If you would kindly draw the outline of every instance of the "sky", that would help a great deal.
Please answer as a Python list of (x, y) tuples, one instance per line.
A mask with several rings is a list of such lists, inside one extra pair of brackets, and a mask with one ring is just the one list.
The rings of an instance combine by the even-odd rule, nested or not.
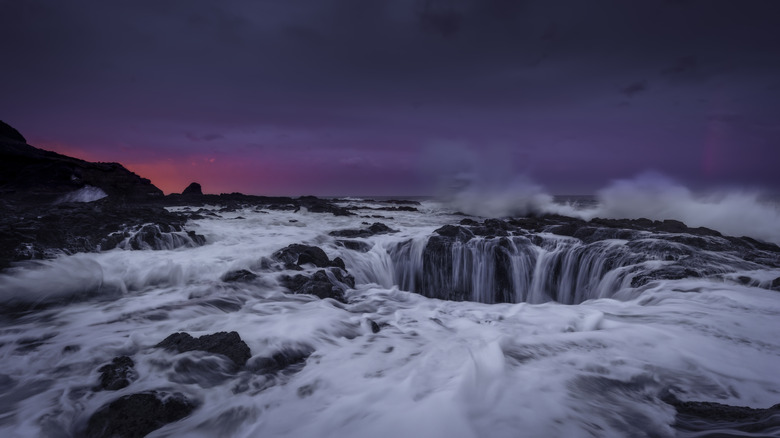
[(182, 191), (193, 180), (201, 183), (205, 193), (235, 192), (272, 195), (426, 195), (456, 185), (485, 180), (499, 186), (520, 179), (533, 181), (555, 194), (588, 194), (615, 180), (653, 170), (695, 188), (734, 186), (780, 190), (780, 0), (555, 1), (493, 0), (299, 0), (258, 1), (152, 0), (85, 1), (0, 0), (0, 118), (18, 129), (32, 145), (93, 161), (117, 161), (169, 193)]

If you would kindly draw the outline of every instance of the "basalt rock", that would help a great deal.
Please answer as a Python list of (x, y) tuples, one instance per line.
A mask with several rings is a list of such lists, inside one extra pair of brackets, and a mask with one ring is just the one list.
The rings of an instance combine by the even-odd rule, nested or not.
[(332, 203), (322, 199), (311, 196), (297, 198), (298, 208), (305, 207), (309, 212), (318, 213), (330, 213), (336, 216), (349, 216), (354, 214), (348, 209), (337, 206)]
[(198, 182), (193, 182), (190, 184), (183, 190), (182, 195), (185, 196), (199, 196), (203, 195), (201, 186)]
[[(420, 242), (409, 241), (401, 242), (387, 249), (395, 265), (395, 281), (401, 288), (434, 298), (453, 300), (469, 300), (490, 303), (524, 301), (538, 303), (552, 300), (568, 304), (576, 304), (589, 299), (609, 297), (626, 287), (639, 288), (654, 282), (692, 278), (714, 278), (720, 280), (731, 272), (780, 268), (780, 247), (746, 238), (729, 237), (705, 228), (691, 228), (678, 221), (626, 220), (596, 219), (588, 221), (560, 216), (541, 216), (505, 220), (489, 219), (481, 223), (471, 219), (462, 219), (459, 225), (444, 225), (428, 237), (420, 252)], [(750, 278), (745, 284), (769, 288), (775, 287), (765, 280)]]
[(26, 205), (13, 203), (7, 204), (0, 203), (0, 270), (15, 261), (50, 258), (60, 254), (71, 254), (79, 252), (93, 252), (115, 248), (129, 239), (136, 242), (127, 242), (126, 249), (141, 248), (144, 242), (152, 249), (171, 249), (176, 246), (195, 246), (205, 244), (205, 238), (192, 232), (184, 232), (186, 216), (168, 211), (161, 206), (151, 205), (133, 205), (115, 202), (107, 198), (88, 203), (67, 203), (55, 205)]
[(239, 367), (244, 366), (251, 356), (251, 353), (249, 348), (236, 332), (220, 332), (209, 335), (204, 335), (198, 338), (194, 338), (189, 334), (180, 332), (169, 336), (154, 347), (158, 348), (162, 348), (180, 353), (192, 351), (203, 351), (211, 353), (223, 355), (232, 361)]
[(4, 140), (8, 141), (8, 140), (22, 143), (26, 143), (26, 139), (19, 133), (19, 131), (9, 125), (1, 120), (0, 121), (0, 141)]
[(151, 202), (163, 199), (163, 192), (148, 180), (139, 176), (117, 163), (94, 163), (37, 148), (26, 144), (22, 135), (4, 123), (0, 128), (0, 198), (22, 202), (26, 204), (53, 202), (86, 187), (98, 188), (113, 200), (123, 202)]
[(248, 366), (253, 372), (268, 374), (282, 373), (291, 374), (296, 372), (303, 368), (306, 360), (311, 354), (313, 349), (305, 347), (285, 347), (269, 356), (262, 357), (258, 357), (252, 360)]
[(134, 368), (134, 362), (129, 356), (120, 356), (113, 359), (111, 363), (105, 365), (98, 369), (101, 374), (99, 384), (99, 389), (113, 391), (127, 387), (132, 381), (136, 380), (138, 376)]
[(318, 268), (335, 267), (343, 269), (345, 268), (343, 260), (338, 257), (330, 260), (322, 249), (318, 247), (300, 244), (292, 244), (274, 253), (272, 258), (283, 263), (285, 269), (303, 270), (302, 265), (311, 264)]
[(83, 435), (88, 438), (140, 438), (168, 424), (185, 418), (195, 410), (196, 404), (182, 395), (153, 391), (123, 396), (113, 401), (97, 410), (89, 419)]
[(351, 250), (363, 253), (370, 251), (373, 246), (369, 243), (357, 240), (338, 240), (335, 242), (339, 245)]
[(386, 234), (399, 232), (380, 222), (377, 222), (364, 229), (351, 229), (335, 230), (330, 232), (329, 235), (337, 237), (356, 238), (361, 238), (370, 237), (379, 234)]
[(329, 298), (346, 303), (344, 295), (346, 288), (355, 288), (355, 281), (353, 277), (340, 269), (330, 269), (328, 273), (324, 270), (319, 270), (310, 276), (300, 274), (293, 276), (281, 276), (281, 284), (294, 294), (305, 294), (317, 296), (322, 299)]
[[(705, 436), (699, 434), (707, 432), (715, 433), (717, 430), (717, 436), (743, 436), (738, 432), (748, 433), (752, 436), (773, 436), (780, 428), (780, 403), (764, 409), (735, 406), (712, 402), (688, 401), (681, 401), (671, 394), (667, 394), (662, 397), (663, 401), (673, 406), (676, 410), (676, 420), (673, 427), (681, 431), (698, 433), (695, 436)], [(708, 434), (706, 436), (716, 436)]]
[(251, 281), (257, 278), (257, 275), (247, 270), (241, 269), (243, 270), (230, 271), (222, 276), (222, 281), (227, 282), (242, 282)]

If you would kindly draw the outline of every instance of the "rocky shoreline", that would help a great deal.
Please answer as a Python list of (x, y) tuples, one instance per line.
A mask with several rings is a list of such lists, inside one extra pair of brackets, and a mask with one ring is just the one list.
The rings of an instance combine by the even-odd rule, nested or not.
[[(364, 212), (416, 212), (419, 202), (394, 200), (359, 203), (305, 196), (296, 198), (255, 196), (240, 194), (203, 194), (200, 184), (192, 183), (180, 194), (165, 195), (148, 181), (116, 163), (91, 163), (29, 146), (19, 132), (0, 121), (0, 273), (20, 261), (52, 258), (65, 254), (106, 251), (118, 248), (129, 250), (158, 250), (205, 245), (207, 238), (187, 229), (187, 221), (247, 209), (258, 211), (304, 211), (341, 216), (378, 217)], [(655, 281), (728, 275), (719, 265), (741, 270), (780, 268), (780, 246), (745, 237), (724, 236), (715, 230), (689, 227), (678, 221), (593, 219), (589, 221), (564, 216), (544, 215), (498, 219), (467, 217), (434, 230), (425, 243), (419, 271), (412, 273), (413, 283), (403, 288), (433, 298), (459, 301), (468, 300), (473, 290), (455, 280), (453, 254), (460, 250), (481, 254), (494, 269), (488, 278), (495, 290), (489, 302), (513, 302), (513, 259), (558, 245), (571, 244), (572, 251), (549, 263), (551, 284), (558, 288), (568, 266), (575, 271), (592, 269), (588, 263), (598, 256), (604, 272), (651, 260), (664, 263), (630, 278), (634, 289)], [(92, 391), (123, 391), (83, 419), (76, 432), (90, 437), (141, 436), (188, 416), (201, 407), (199, 401), (161, 387), (153, 390), (134, 389), (140, 373), (131, 354), (106, 359), (96, 372), (100, 376)], [(178, 331), (147, 348), (163, 350), (193, 369), (202, 370), (211, 377), (221, 373), (229, 377), (241, 372), (272, 376), (295, 373), (305, 367), (312, 350), (283, 348), (255, 357), (237, 332), (219, 332), (198, 337)], [(263, 258), (254, 272), (243, 268), (222, 274), (222, 283), (252, 282), (262, 275), (273, 273), (289, 293), (310, 295), (349, 308), (346, 292), (356, 287), (355, 278), (341, 257), (329, 258), (322, 248), (301, 243), (286, 246)], [(780, 405), (757, 409), (708, 402), (682, 401), (670, 392), (653, 396), (676, 410), (677, 430), (696, 432), (726, 427), (754, 433), (778, 427)], [(364, 222), (359, 229), (336, 229), (327, 233), (344, 251), (368, 252), (371, 248), (369, 237), (398, 233), (390, 223)], [(754, 284), (754, 279), (738, 277), (734, 281), (780, 291), (780, 277), (765, 284)], [(412, 241), (400, 241), (394, 250), (400, 259), (411, 254)], [(368, 319), (371, 334), (385, 329)], [(627, 243), (613, 249), (604, 243), (615, 240)], [(298, 394), (303, 398), (310, 389), (300, 387)], [(550, 297), (562, 303), (577, 304), (558, 297)]]

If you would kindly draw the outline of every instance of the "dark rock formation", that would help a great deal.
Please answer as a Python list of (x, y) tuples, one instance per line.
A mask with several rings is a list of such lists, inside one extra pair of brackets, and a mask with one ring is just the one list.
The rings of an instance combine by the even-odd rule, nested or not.
[(225, 193), (217, 195), (208, 194), (200, 195), (171, 194), (166, 196), (163, 202), (167, 205), (174, 206), (191, 206), (220, 205), (224, 207), (219, 212), (232, 212), (244, 208), (251, 208), (257, 211), (267, 210), (296, 212), (304, 208), (313, 213), (329, 213), (339, 216), (348, 216), (353, 214), (349, 209), (337, 206), (332, 201), (321, 199), (311, 196), (297, 198), (283, 197), (273, 197), (249, 195), (238, 193)]
[(337, 257), (331, 261), (322, 249), (318, 247), (299, 244), (292, 244), (276, 252), (272, 256), (273, 259), (283, 263), (285, 269), (303, 270), (302, 265), (311, 264), (318, 268), (333, 267), (345, 268), (343, 260)]
[(102, 407), (89, 418), (84, 436), (88, 438), (140, 438), (170, 423), (183, 419), (192, 413), (197, 405), (180, 394), (170, 394), (153, 391), (124, 396)]
[(192, 246), (205, 243), (205, 237), (184, 231), (185, 215), (169, 212), (160, 206), (148, 205), (135, 205), (113, 202), (109, 198), (89, 203), (70, 203), (44, 206), (0, 203), (0, 270), (13, 261), (48, 258), (63, 253), (90, 252), (112, 249), (129, 239), (125, 249), (141, 248), (145, 242), (151, 249), (159, 249), (163, 247)]
[(399, 230), (395, 230), (382, 223), (377, 222), (364, 229), (348, 229), (331, 231), (329, 235), (337, 237), (356, 238), (364, 238), (379, 234), (395, 233)]
[(257, 276), (257, 275), (247, 270), (241, 269), (243, 270), (230, 271), (222, 276), (222, 281), (227, 282), (244, 282), (254, 280)]
[(373, 246), (366, 242), (355, 240), (338, 240), (335, 242), (339, 245), (351, 250), (363, 253), (370, 251)]
[(328, 273), (324, 270), (319, 270), (310, 276), (300, 274), (293, 276), (281, 276), (281, 284), (295, 294), (307, 294), (316, 296), (322, 299), (327, 298), (331, 298), (341, 302), (346, 302), (344, 294), (347, 288), (355, 288), (354, 278), (340, 269), (330, 269)]
[(201, 186), (198, 182), (193, 182), (187, 186), (182, 193), (183, 196), (198, 196), (203, 195), (202, 191)]
[(372, 209), (374, 210), (385, 211), (397, 211), (416, 212), (419, 210), (418, 209), (414, 207), (408, 206), (393, 206), (391, 207), (379, 207)]
[(166, 224), (155, 223), (132, 227), (121, 232), (113, 233), (101, 242), (100, 249), (107, 250), (119, 247), (123, 249), (142, 250), (155, 250), (174, 249), (182, 247), (195, 247), (205, 244), (205, 237), (197, 234), (193, 231), (184, 232), (181, 226)]
[(248, 366), (253, 371), (258, 373), (269, 374), (282, 373), (291, 374), (301, 370), (305, 364), (306, 359), (310, 356), (313, 351), (312, 349), (304, 346), (300, 346), (297, 348), (288, 347), (282, 349), (267, 357), (258, 357), (252, 360)]
[(311, 196), (306, 196), (297, 198), (297, 202), (300, 207), (305, 207), (309, 212), (318, 213), (330, 213), (336, 216), (349, 216), (354, 214), (352, 212), (345, 208), (337, 206), (328, 201)]
[(388, 206), (372, 207), (363, 204), (357, 205), (350, 205), (350, 209), (370, 210), (381, 211), (399, 211), (416, 212), (419, 210), (415, 207), (411, 207), (414, 205), (418, 206), (421, 205), (419, 201), (399, 200), (378, 200), (368, 199), (363, 201), (366, 203), (379, 204), (392, 204)]
[(717, 431), (719, 436), (742, 436), (741, 432), (749, 433), (753, 436), (773, 436), (773, 433), (780, 429), (780, 403), (765, 409), (760, 409), (738, 406), (734, 406), (711, 402), (687, 401), (681, 401), (671, 394), (667, 394), (662, 397), (663, 401), (675, 407), (677, 412), (674, 427), (680, 431), (697, 432)]
[(195, 350), (224, 355), (238, 366), (244, 366), (251, 356), (251, 353), (249, 348), (236, 332), (220, 332), (195, 338), (186, 333), (179, 332), (171, 335), (155, 346), (157, 348), (163, 348), (170, 351), (175, 351), (181, 353)]
[(1, 120), (0, 121), (0, 141), (11, 141), (23, 143), (26, 143), (26, 140), (17, 130)]
[(163, 199), (163, 192), (145, 179), (131, 172), (118, 163), (93, 163), (44, 150), (25, 144), (23, 137), (5, 124), (0, 135), (0, 198), (8, 200), (22, 201), (27, 204), (34, 203), (50, 203), (78, 190), (90, 186), (100, 189), (113, 200), (124, 202), (145, 202)]
[(99, 385), (99, 389), (112, 391), (127, 387), (133, 381), (137, 379), (137, 373), (135, 372), (133, 360), (127, 356), (114, 357), (110, 364), (106, 364), (97, 370), (101, 373)]
[[(715, 231), (704, 228), (690, 228), (678, 221), (624, 220), (595, 219), (589, 222), (561, 216), (542, 216), (504, 220), (488, 219), (480, 223), (471, 219), (462, 219), (459, 225), (444, 225), (429, 236), (421, 254), (411, 249), (420, 243), (405, 241), (387, 249), (396, 267), (396, 282), (402, 288), (434, 298), (454, 300), (471, 300), (490, 303), (527, 301), (538, 302), (553, 300), (569, 304), (576, 304), (588, 299), (611, 296), (627, 283), (636, 289), (654, 281), (704, 277), (721, 278), (728, 273), (780, 267), (780, 247), (746, 238), (726, 237)], [(748, 279), (745, 284), (771, 288), (770, 282)], [(549, 234), (571, 237), (560, 239)]]
[(451, 238), (457, 241), (462, 242), (466, 242), (472, 239), (475, 235), (470, 229), (460, 226), (446, 225), (434, 231), (436, 234), (445, 238)]

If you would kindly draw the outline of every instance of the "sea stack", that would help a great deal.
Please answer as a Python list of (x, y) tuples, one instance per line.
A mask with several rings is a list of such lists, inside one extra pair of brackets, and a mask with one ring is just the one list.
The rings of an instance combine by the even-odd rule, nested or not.
[(181, 194), (184, 196), (198, 195), (198, 196), (203, 194), (202, 189), (200, 184), (196, 182), (192, 182), (185, 188)]

